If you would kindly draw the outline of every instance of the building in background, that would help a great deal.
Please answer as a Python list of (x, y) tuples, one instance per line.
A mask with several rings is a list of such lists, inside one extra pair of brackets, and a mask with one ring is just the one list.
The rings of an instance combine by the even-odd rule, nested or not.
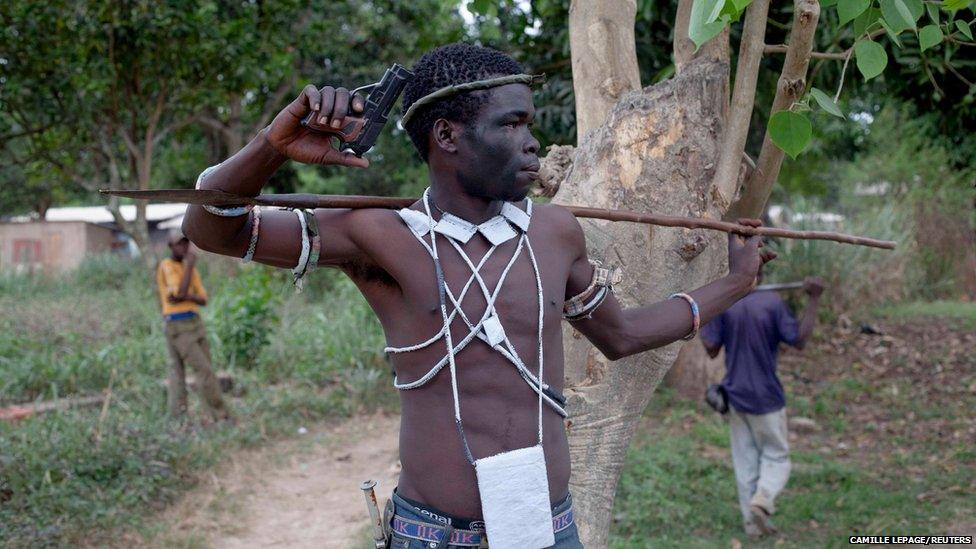
[[(0, 271), (12, 271), (20, 273), (40, 273), (53, 274), (74, 269), (87, 257), (104, 253), (115, 253), (128, 257), (136, 256), (138, 252), (128, 235), (121, 230), (108, 210), (104, 206), (49, 208), (43, 220), (25, 216), (0, 222)], [(151, 239), (154, 246), (165, 246), (166, 234), (170, 229), (179, 227), (186, 208), (186, 204), (149, 204), (146, 212)], [(121, 213), (126, 220), (135, 219), (135, 206), (127, 205), (121, 207)]]

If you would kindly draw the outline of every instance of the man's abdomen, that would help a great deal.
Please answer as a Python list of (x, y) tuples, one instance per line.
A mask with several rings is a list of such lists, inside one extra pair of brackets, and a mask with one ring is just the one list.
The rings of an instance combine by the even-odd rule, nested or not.
[[(402, 468), (398, 490), (401, 495), (460, 518), (481, 519), (481, 509), (474, 466), (467, 460), (456, 425), (449, 372), (446, 366), (430, 383), (420, 388), (401, 392), (400, 453)], [(508, 363), (492, 361), (478, 366), (458, 364), (460, 406), (464, 429), (473, 457), (477, 459), (511, 450), (535, 445), (538, 441), (538, 396)], [(568, 446), (563, 421), (552, 409), (543, 405), (544, 443), (551, 502), (556, 503), (567, 496), (570, 465)]]

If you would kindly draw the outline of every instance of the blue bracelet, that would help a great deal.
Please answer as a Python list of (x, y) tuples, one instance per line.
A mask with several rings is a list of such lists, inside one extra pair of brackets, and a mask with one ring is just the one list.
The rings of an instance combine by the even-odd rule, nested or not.
[(697, 302), (689, 295), (685, 293), (676, 293), (669, 296), (669, 299), (678, 298), (685, 300), (690, 306), (693, 317), (693, 327), (692, 332), (683, 338), (683, 340), (691, 340), (696, 336), (700, 328), (700, 311)]

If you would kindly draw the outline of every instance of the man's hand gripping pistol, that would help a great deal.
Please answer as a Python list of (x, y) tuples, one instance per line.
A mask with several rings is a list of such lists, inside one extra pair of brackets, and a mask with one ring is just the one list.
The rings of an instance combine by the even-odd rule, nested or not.
[(369, 92), (361, 118), (347, 117), (345, 126), (337, 129), (332, 128), (313, 119), (314, 112), (310, 114), (302, 121), (302, 125), (311, 130), (335, 135), (342, 142), (340, 150), (348, 150), (360, 157), (374, 146), (379, 135), (385, 125), (394, 104), (406, 85), (415, 76), (412, 72), (398, 64), (394, 64), (385, 73), (379, 82), (357, 88), (351, 92), (350, 97), (354, 97), (359, 92)]

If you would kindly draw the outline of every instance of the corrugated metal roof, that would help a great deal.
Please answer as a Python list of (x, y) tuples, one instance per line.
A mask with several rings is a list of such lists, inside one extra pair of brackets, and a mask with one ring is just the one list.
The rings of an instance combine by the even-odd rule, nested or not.
[[(114, 219), (108, 209), (103, 206), (93, 206), (91, 207), (65, 207), (48, 209), (45, 216), (45, 221), (84, 221), (92, 223), (113, 223)], [(151, 222), (165, 221), (183, 215), (188, 205), (181, 203), (164, 203), (147, 205), (146, 214), (147, 220)], [(120, 211), (124, 219), (131, 221), (135, 219), (136, 209), (134, 205), (121, 205)]]

